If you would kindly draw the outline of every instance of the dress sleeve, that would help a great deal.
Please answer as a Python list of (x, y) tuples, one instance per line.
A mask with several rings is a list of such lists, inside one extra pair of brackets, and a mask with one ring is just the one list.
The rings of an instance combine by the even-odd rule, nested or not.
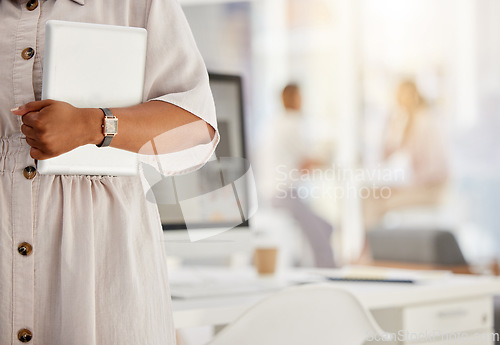
[[(203, 166), (212, 155), (219, 140), (214, 103), (209, 84), (207, 71), (181, 7), (176, 0), (151, 0), (146, 22), (148, 36), (144, 96), (144, 101), (158, 100), (173, 104), (199, 117), (215, 129), (215, 136), (211, 140), (207, 129), (208, 144), (203, 144), (178, 152), (153, 156), (139, 154), (140, 160), (161, 169), (161, 173), (168, 175), (186, 173)], [(145, 145), (155, 146), (155, 139)], [(149, 147), (144, 150), (151, 152)], [(159, 142), (162, 138), (157, 138)]]

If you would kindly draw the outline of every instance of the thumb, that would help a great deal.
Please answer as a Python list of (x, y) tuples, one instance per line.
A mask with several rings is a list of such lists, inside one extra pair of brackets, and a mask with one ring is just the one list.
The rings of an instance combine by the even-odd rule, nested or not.
[(53, 100), (47, 99), (48, 100), (36, 101), (30, 102), (13, 109), (10, 111), (16, 115), (22, 116), (30, 112), (36, 112), (50, 105), (55, 102)]

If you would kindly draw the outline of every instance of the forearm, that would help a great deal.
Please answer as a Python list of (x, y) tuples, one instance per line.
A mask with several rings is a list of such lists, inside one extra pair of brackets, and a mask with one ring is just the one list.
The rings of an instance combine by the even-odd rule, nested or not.
[[(157, 153), (161, 154), (179, 151), (201, 144), (209, 143), (215, 135), (215, 129), (198, 117), (175, 105), (161, 101), (151, 101), (139, 105), (123, 108), (111, 108), (112, 113), (118, 118), (118, 132), (112, 140), (111, 146), (117, 148), (145, 154), (152, 154)], [(103, 122), (103, 112), (99, 109), (88, 109), (89, 120), (88, 125), (89, 133), (94, 133), (89, 138), (91, 144), (98, 144), (102, 142), (104, 137), (101, 126)], [(145, 145), (154, 139), (155, 146)], [(147, 148), (154, 148), (155, 152)]]
[[(126, 108), (116, 108), (110, 109), (118, 119), (118, 133), (112, 141), (111, 146), (130, 151), (145, 154), (164, 154), (183, 150), (200, 144), (209, 143), (215, 135), (215, 130), (203, 120), (183, 109), (172, 104), (160, 101), (153, 101)], [(11, 110), (16, 115), (22, 117), (21, 131), (26, 137), (27, 143), (32, 147), (30, 154), (35, 159), (48, 159), (72, 150), (77, 147), (88, 144), (100, 144), (104, 137), (102, 126), (104, 119), (104, 113), (99, 108), (77, 108), (67, 103), (53, 100), (31, 102)], [(153, 145), (144, 145), (149, 143)]]

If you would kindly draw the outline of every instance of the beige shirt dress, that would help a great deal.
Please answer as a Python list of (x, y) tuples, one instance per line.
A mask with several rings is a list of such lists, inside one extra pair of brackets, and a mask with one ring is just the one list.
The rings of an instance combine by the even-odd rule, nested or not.
[[(41, 97), (45, 21), (50, 19), (141, 27), (148, 29), (147, 62), (144, 101), (155, 99), (175, 104), (198, 116), (216, 128), (215, 111), (205, 68), (179, 4), (174, 0), (0, 0), (0, 272), (0, 344), (77, 345), (168, 345), (175, 343), (174, 329), (161, 225), (156, 205), (146, 200), (141, 177), (78, 176), (39, 175), (34, 169), (37, 163), (28, 155), (30, 150), (20, 130), (21, 119), (8, 110)], [(165, 157), (168, 173), (186, 172), (203, 164), (212, 153), (218, 141), (218, 133), (211, 143)]]

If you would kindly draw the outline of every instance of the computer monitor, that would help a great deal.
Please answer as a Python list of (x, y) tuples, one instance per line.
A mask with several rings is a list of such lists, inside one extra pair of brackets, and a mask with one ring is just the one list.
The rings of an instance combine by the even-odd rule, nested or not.
[(167, 189), (175, 190), (176, 202), (161, 203), (161, 197), (157, 198), (157, 202), (163, 229), (168, 254), (184, 258), (226, 256), (239, 251), (247, 251), (251, 246), (252, 240), (249, 227), (249, 219), (252, 213), (252, 189), (248, 187), (249, 178), (253, 180), (253, 176), (247, 174), (250, 168), (247, 159), (245, 143), (244, 113), (242, 77), (235, 75), (208, 73), (217, 113), (217, 123), (221, 138), (214, 155), (202, 169), (185, 175), (164, 178), (163, 182), (152, 187), (154, 193), (159, 195)]

